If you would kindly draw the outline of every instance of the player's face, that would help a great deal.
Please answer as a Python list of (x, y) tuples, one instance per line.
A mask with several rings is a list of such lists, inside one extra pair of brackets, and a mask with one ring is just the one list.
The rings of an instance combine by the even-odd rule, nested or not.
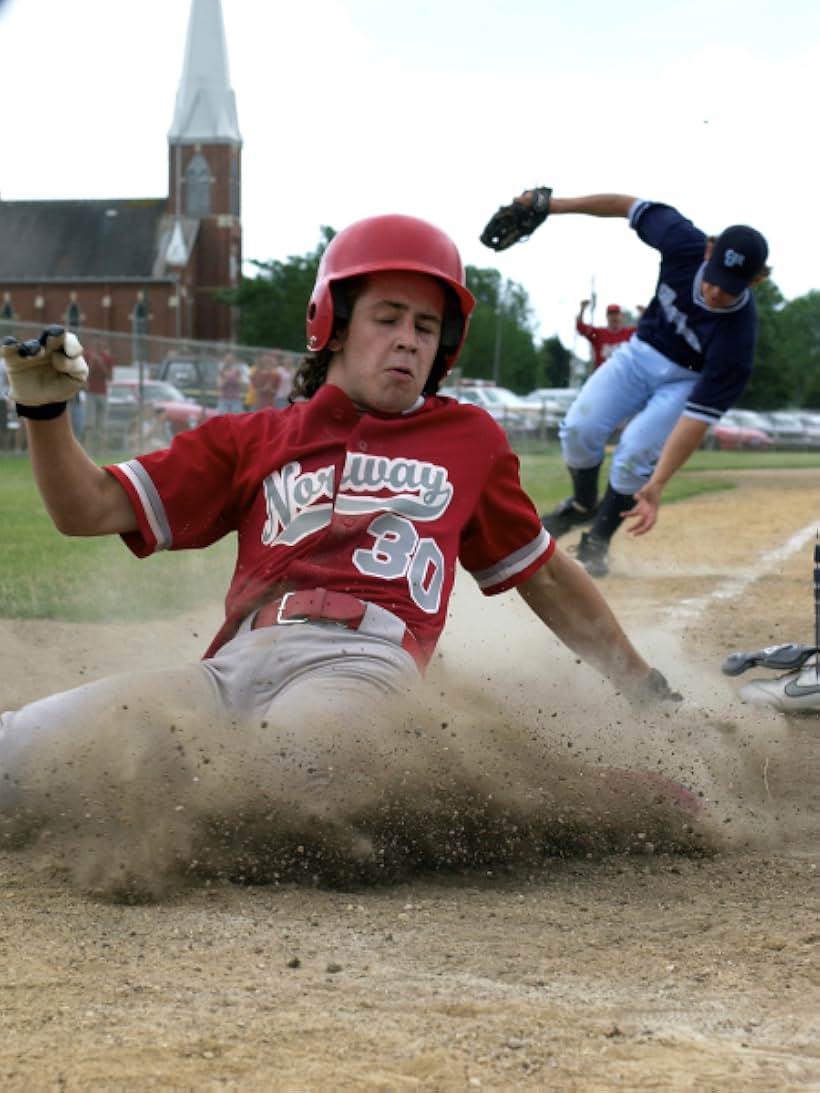
[(370, 275), (361, 294), (356, 299), (349, 324), (329, 345), (335, 352), (327, 371), (327, 382), (339, 387), (360, 407), (384, 413), (399, 413), (413, 405), (418, 398), (428, 378), (439, 346), (444, 308), (444, 290), (440, 283), (426, 275), (400, 271), (387, 271)]
[(607, 314), (607, 325), (610, 331), (617, 331), (621, 329), (623, 325), (623, 317), (621, 312), (612, 312)]
[(738, 297), (727, 292), (718, 286), (702, 280), (701, 287), (701, 294), (704, 301), (710, 308), (719, 309), (731, 307), (737, 301)]

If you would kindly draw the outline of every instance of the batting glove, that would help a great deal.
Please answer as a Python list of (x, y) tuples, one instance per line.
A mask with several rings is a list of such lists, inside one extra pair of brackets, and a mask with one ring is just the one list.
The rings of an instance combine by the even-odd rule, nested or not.
[(84, 386), (88, 375), (88, 366), (82, 354), (84, 349), (75, 335), (59, 326), (53, 325), (46, 328), (38, 338), (19, 343), (14, 337), (5, 337), (0, 346), (7, 371), (11, 397), (23, 406), (38, 406), (66, 401)]

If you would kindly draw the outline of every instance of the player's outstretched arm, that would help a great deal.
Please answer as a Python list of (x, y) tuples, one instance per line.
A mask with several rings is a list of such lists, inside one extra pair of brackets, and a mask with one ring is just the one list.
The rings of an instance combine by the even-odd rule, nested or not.
[(67, 410), (53, 420), (26, 420), (29, 456), (36, 482), (45, 506), (57, 529), (64, 534), (75, 536), (92, 536), (123, 533), (136, 530), (138, 526), (133, 510), (125, 492), (118, 481), (91, 460), (73, 434)]
[(45, 505), (57, 528), (65, 534), (86, 536), (120, 533), (137, 529), (137, 523), (125, 493), (117, 481), (90, 460), (74, 436), (66, 403), (83, 388), (88, 378), (88, 367), (83, 355), (83, 348), (75, 334), (58, 325), (45, 327), (39, 337), (21, 342), (9, 335), (1, 340), (0, 351), (7, 371), (10, 393), (26, 426), (29, 453), (36, 481)]
[(549, 561), (518, 587), (518, 591), (528, 605), (561, 641), (588, 663), (602, 672), (616, 688), (637, 701), (642, 701), (674, 696), (662, 676), (645, 661), (631, 643), (595, 583), (581, 566), (557, 548)]

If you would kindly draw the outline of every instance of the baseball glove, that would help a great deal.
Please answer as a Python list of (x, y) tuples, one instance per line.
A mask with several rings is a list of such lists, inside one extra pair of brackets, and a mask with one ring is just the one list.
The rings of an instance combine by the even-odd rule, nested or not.
[[(549, 214), (552, 189), (545, 187), (537, 187), (514, 199), (512, 203), (500, 207), (487, 223), (480, 237), (482, 243), (495, 251), (502, 251), (517, 243), (525, 240), (542, 224)], [(531, 195), (532, 201), (526, 205), (522, 200), (527, 194)]]

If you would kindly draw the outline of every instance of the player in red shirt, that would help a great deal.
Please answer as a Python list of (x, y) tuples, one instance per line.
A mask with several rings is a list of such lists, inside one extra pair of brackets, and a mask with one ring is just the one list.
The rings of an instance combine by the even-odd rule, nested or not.
[(582, 300), (576, 320), (576, 330), (591, 343), (594, 356), (594, 370), (606, 361), (617, 345), (628, 340), (636, 330), (636, 326), (625, 324), (623, 312), (618, 304), (608, 304), (606, 311), (606, 327), (596, 327), (584, 322), (585, 309), (590, 305), (590, 300)]
[[(62, 400), (79, 382), (78, 344), (71, 334), (45, 332), (40, 342), (4, 348), (15, 396), (26, 420), (32, 464), (40, 492), (58, 529), (69, 535), (120, 535), (136, 555), (205, 547), (230, 534), (236, 536), (237, 561), (226, 601), (226, 619), (199, 664), (102, 680), (0, 716), (0, 816), (16, 806), (33, 813), (58, 807), (57, 774), (43, 802), (25, 796), (15, 775), (36, 750), (65, 757), (76, 780), (87, 750), (115, 711), (140, 699), (140, 748), (173, 758), (177, 743), (167, 724), (215, 723), (225, 727), (221, 745), (256, 755), (275, 809), (326, 780), (333, 768), (345, 776), (345, 753), (317, 755), (311, 720), (330, 710), (353, 732), (370, 702), (413, 685), (429, 660), (445, 622), (458, 562), (489, 596), (514, 588), (557, 636), (637, 702), (678, 697), (632, 646), (591, 578), (555, 545), (519, 482), (518, 463), (504, 433), (484, 410), (436, 394), (462, 348), (473, 303), (456, 246), (440, 229), (409, 216), (383, 216), (360, 221), (335, 236), (322, 259), (307, 315), (308, 355), (294, 378), (295, 402), (283, 410), (219, 416), (177, 436), (169, 448), (103, 468), (92, 462), (72, 436)], [(38, 384), (26, 385), (38, 368)]]

